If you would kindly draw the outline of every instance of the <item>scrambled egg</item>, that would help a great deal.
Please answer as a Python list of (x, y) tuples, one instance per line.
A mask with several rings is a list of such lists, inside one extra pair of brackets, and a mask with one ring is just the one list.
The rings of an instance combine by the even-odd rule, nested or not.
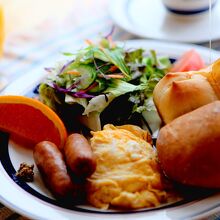
[(166, 200), (167, 194), (164, 189), (162, 178), (157, 161), (156, 153), (152, 147), (147, 141), (150, 140), (147, 132), (136, 126), (132, 125), (125, 125), (116, 127), (112, 125), (106, 125), (102, 131), (92, 132), (93, 137), (91, 139), (91, 143), (92, 149), (97, 159), (97, 167), (95, 172), (88, 180), (88, 201), (94, 206), (98, 208), (107, 209), (111, 206), (120, 208), (133, 209), (147, 207), (157, 206)]

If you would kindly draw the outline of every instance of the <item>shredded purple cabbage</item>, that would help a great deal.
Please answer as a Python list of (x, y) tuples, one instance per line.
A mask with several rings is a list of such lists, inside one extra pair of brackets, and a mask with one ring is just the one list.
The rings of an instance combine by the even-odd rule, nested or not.
[(58, 74), (58, 75), (62, 73), (69, 65), (75, 61), (76, 60), (72, 60), (63, 65)]
[(112, 36), (113, 33), (115, 29), (115, 26), (113, 24), (112, 27), (110, 31), (104, 38), (108, 39), (108, 37)]
[(51, 72), (55, 69), (52, 67), (45, 67), (44, 70), (48, 72)]
[(52, 82), (47, 82), (46, 84), (51, 87), (54, 88), (54, 83)]
[(70, 91), (75, 88), (78, 87), (76, 86), (80, 83), (80, 79), (79, 81), (74, 83), (69, 87), (68, 88), (69, 92)]
[(68, 94), (76, 98), (92, 98), (96, 96), (92, 95), (91, 95), (84, 92), (76, 92)]
[(76, 88), (77, 84), (77, 83), (72, 85), (68, 88), (67, 89), (60, 87), (55, 83), (47, 83), (47, 85), (48, 85), (58, 91), (58, 92), (71, 95), (72, 97), (79, 98), (92, 98), (96, 96), (88, 94), (83, 91), (74, 92), (70, 91), (75, 88)]
[(53, 83), (53, 88), (59, 92), (63, 93), (67, 93), (72, 91), (68, 88), (66, 89), (58, 86), (57, 84)]

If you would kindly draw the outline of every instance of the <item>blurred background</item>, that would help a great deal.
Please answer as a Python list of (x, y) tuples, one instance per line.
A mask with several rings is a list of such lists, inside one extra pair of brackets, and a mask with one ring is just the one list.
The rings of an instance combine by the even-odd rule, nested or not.
[[(71, 51), (82, 46), (83, 42), (87, 39), (94, 39), (101, 35), (107, 35), (111, 30), (114, 23), (109, 13), (108, 6), (110, 1), (106, 0), (82, 0), (78, 1), (74, 0), (24, 0), (0, 0), (1, 7), (0, 14), (0, 52), (3, 47), (3, 54), (0, 60), (0, 90), (19, 77), (23, 74), (42, 71), (44, 67), (49, 65), (60, 57), (60, 54), (65, 51)], [(133, 39), (133, 35), (117, 27), (114, 31), (114, 39), (121, 40)]]
[(75, 0), (45, 0), (47, 1), (41, 0), (9, 0), (11, 1), (5, 0), (0, 0), (1, 3), (4, 9), (5, 19), (5, 30), (7, 35), (12, 33), (19, 32), (23, 30), (33, 28), (41, 24), (52, 19), (59, 21), (66, 15), (67, 15), (74, 6)]

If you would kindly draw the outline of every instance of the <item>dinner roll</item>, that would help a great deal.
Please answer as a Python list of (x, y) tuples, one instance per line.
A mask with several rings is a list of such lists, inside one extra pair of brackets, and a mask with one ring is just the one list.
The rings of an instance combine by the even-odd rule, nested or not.
[(167, 176), (174, 180), (184, 184), (195, 186), (213, 188), (220, 188), (220, 101), (215, 101), (215, 102), (205, 105), (189, 113), (183, 115), (177, 118), (165, 126), (160, 131), (156, 144), (158, 152), (158, 157), (162, 168)]
[(156, 86), (154, 90), (153, 95), (154, 102), (161, 118), (165, 124), (170, 122), (177, 117), (193, 110), (199, 107), (220, 99), (220, 60), (217, 61), (205, 69), (198, 71), (181, 72), (173, 73), (169, 73), (164, 76), (159, 82)]
[(220, 59), (215, 62), (209, 67), (208, 68), (205, 74), (204, 72), (203, 75), (207, 75), (206, 76), (210, 84), (213, 88), (215, 92), (218, 97), (219, 100), (220, 98)]

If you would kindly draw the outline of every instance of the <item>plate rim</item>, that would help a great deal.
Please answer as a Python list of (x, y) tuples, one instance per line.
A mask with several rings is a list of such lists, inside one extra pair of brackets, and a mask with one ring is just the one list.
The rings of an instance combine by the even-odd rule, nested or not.
[[(192, 44), (174, 43), (162, 42), (160, 41), (139, 39), (139, 40), (133, 39), (135, 40), (130, 40), (119, 43), (128, 47), (134, 47), (132, 48), (141, 47), (148, 50), (151, 49), (155, 49), (159, 53), (164, 53), (169, 47), (169, 52), (166, 54), (169, 55), (170, 50), (176, 48), (173, 52), (176, 53), (176, 57), (180, 56), (179, 52), (182, 51), (182, 53), (187, 50), (193, 48), (197, 50), (206, 61), (210, 54), (210, 50), (202, 46)], [(122, 214), (124, 215), (116, 214), (112, 215), (103, 213), (99, 214), (76, 212), (77, 211), (67, 210), (56, 206), (56, 212), (61, 220), (69, 218), (66, 217), (76, 217), (80, 220), (99, 218), (105, 216), (113, 220), (117, 215), (117, 219), (131, 218), (135, 217), (137, 219), (143, 219), (147, 217), (151, 220), (151, 214), (154, 213), (152, 219), (171, 219), (167, 213), (168, 209), (164, 209), (140, 213)], [(1, 95), (10, 95), (14, 94), (19, 95), (23, 95), (27, 93), (35, 85), (47, 75), (42, 69), (42, 73), (34, 74), (31, 72), (22, 76), (13, 82), (3, 91)], [(21, 203), (17, 204), (15, 202), (17, 201), (12, 194), (8, 198), (7, 195), (8, 190), (4, 183), (3, 187), (0, 187), (0, 201), (7, 206), (18, 213), (26, 216), (30, 218), (45, 219), (53, 219), (54, 217), (46, 216), (42, 216), (42, 212), (37, 212), (30, 207), (27, 210), (27, 207)], [(41, 208), (44, 203), (43, 209), (45, 210), (54, 211), (53, 205), (49, 205), (49, 207), (42, 201), (30, 194), (26, 192), (24, 196), (27, 199), (36, 204), (40, 203)], [(15, 184), (10, 178), (6, 172), (1, 163), (0, 168), (1, 172), (0, 173), (0, 180), (6, 181), (7, 180), (9, 184), (20, 191)], [(212, 50), (212, 56), (214, 60), (220, 57), (220, 52)], [(178, 209), (178, 206), (173, 208), (169, 208), (169, 212), (173, 210)], [(23, 85), (24, 87), (24, 81), (26, 84), (25, 88), (19, 89)], [(189, 217), (193, 217), (196, 213), (195, 213)], [(22, 193), (24, 192), (22, 189)], [(3, 191), (6, 190), (6, 192)]]

